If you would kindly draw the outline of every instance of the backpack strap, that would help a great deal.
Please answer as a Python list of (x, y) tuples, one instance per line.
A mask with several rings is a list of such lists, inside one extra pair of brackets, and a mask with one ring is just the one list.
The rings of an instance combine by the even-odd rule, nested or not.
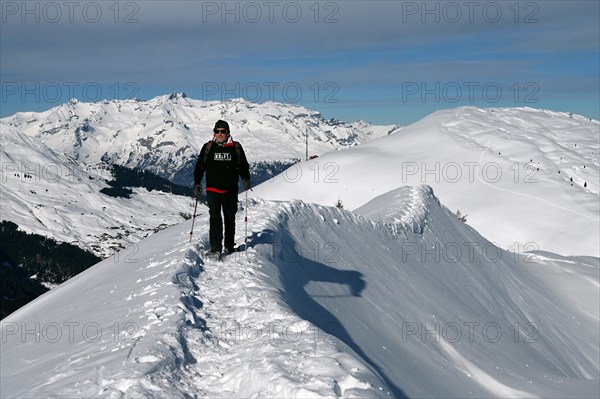
[(213, 140), (210, 140), (207, 144), (204, 155), (203, 160), (203, 165), (205, 170), (208, 157), (209, 152), (211, 147), (213, 143)]
[(237, 158), (237, 165), (239, 169), (240, 159), (241, 152), (240, 149), (240, 144), (236, 141), (234, 141), (235, 145), (236, 152)]

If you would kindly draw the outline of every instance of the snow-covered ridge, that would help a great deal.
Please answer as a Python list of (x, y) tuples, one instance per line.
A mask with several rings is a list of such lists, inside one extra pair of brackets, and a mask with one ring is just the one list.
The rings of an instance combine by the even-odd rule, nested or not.
[[(378, 221), (319, 205), (287, 203), (276, 227), (271, 224), (266, 231), (275, 231), (277, 247), (272, 263), (281, 276), (274, 284), (284, 293), (286, 301), (295, 312), (323, 329), (330, 328), (382, 377), (396, 397), (553, 397), (588, 396), (598, 387), (599, 347), (595, 330), (598, 326), (598, 281), (600, 265), (596, 259), (561, 258), (555, 255), (539, 258), (532, 254), (516, 254), (499, 249), (441, 205), (429, 187), (400, 187), (373, 200), (365, 207)], [(412, 204), (412, 211), (398, 214), (405, 204)], [(423, 230), (414, 229), (418, 225), (424, 226)]]
[(346, 209), (355, 209), (401, 185), (429, 185), (447, 207), (468, 216), (467, 222), (502, 248), (516, 250), (543, 250), (569, 255), (585, 255), (600, 257), (600, 200), (600, 122), (576, 115), (526, 108), (505, 108), (483, 109), (472, 107), (463, 107), (436, 112), (392, 134), (343, 151), (328, 153), (317, 159), (295, 165), (291, 171), (255, 188), (253, 195), (274, 200), (290, 200), (297, 199), (327, 205), (341, 201)]
[(439, 200), (435, 196), (431, 187), (426, 185), (418, 187), (406, 186), (379, 196), (373, 199), (366, 204), (354, 210), (355, 213), (366, 216), (371, 219), (381, 221), (388, 224), (394, 233), (404, 233), (409, 232), (418, 234), (422, 234), (426, 227), (430, 201), (434, 201), (439, 204)]
[[(2, 320), (1, 397), (96, 396), (211, 397), (589, 397), (598, 391), (599, 372), (597, 262), (546, 253), (539, 257), (501, 251), (441, 205), (429, 187), (401, 188), (370, 203), (370, 210), (380, 221), (336, 208), (301, 202), (248, 201), (249, 251), (229, 256), (221, 263), (207, 261), (203, 256), (209, 233), (197, 227), (194, 244), (188, 244), (190, 221), (164, 230), (140, 242), (135, 258), (124, 264), (113, 257), (93, 267)], [(425, 219), (421, 233), (406, 225), (406, 230), (394, 232), (389, 227), (398, 220), (393, 211), (403, 204), (413, 204), (412, 210), (401, 215), (404, 221)], [(243, 242), (243, 212), (238, 213), (238, 242)], [(195, 226), (205, 226), (208, 217), (203, 213)], [(376, 201), (384, 205), (377, 213)]]

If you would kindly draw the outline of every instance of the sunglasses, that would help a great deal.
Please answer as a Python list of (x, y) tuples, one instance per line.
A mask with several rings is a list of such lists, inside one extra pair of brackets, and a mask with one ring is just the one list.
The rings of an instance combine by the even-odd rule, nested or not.
[(227, 130), (223, 129), (214, 129), (214, 133), (217, 134), (227, 134)]

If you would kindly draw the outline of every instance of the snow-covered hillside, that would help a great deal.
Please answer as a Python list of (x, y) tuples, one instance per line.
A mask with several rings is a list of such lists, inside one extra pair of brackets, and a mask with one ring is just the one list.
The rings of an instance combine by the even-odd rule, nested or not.
[(317, 159), (295, 165), (271, 181), (256, 188), (252, 194), (257, 197), (282, 200), (300, 199), (331, 206), (340, 200), (347, 209), (355, 209), (375, 197), (403, 184), (412, 185), (426, 184), (431, 185), (443, 203), (451, 209), (468, 215), (467, 221), (487, 238), (504, 248), (519, 252), (526, 250), (545, 250), (567, 255), (581, 255), (600, 256), (600, 204), (599, 195), (600, 173), (600, 122), (578, 116), (528, 108), (486, 109), (465, 107), (437, 112), (395, 133), (347, 150), (327, 154)]
[[(599, 389), (599, 259), (562, 257), (550, 253), (518, 255), (498, 249), (441, 205), (429, 187), (401, 187), (377, 197), (354, 212), (297, 201), (287, 202), (251, 200), (248, 207), (249, 237), (247, 253), (233, 254), (220, 263), (202, 258), (208, 240), (206, 211), (196, 221), (195, 244), (188, 243), (191, 220), (165, 230), (141, 241), (135, 257), (127, 259), (108, 258), (2, 320), (0, 397), (382, 397), (544, 397), (596, 397)], [(244, 213), (239, 211), (237, 242), (244, 242)]]
[(175, 93), (147, 100), (120, 100), (86, 103), (74, 100), (41, 113), (18, 113), (0, 121), (2, 130), (12, 130), (35, 138), (49, 147), (88, 164), (106, 161), (133, 168), (144, 169), (186, 186), (190, 184), (194, 163), (203, 144), (211, 138), (214, 123), (221, 118), (229, 122), (233, 138), (243, 143), (251, 162), (305, 158), (305, 135), (309, 134), (309, 153), (314, 156), (336, 149), (351, 147), (373, 138), (382, 136), (396, 130), (398, 126), (375, 126), (363, 121), (350, 123), (334, 120), (327, 120), (319, 113), (300, 106), (271, 102), (259, 104), (240, 99), (225, 101), (206, 101), (190, 99), (183, 93)]
[(101, 189), (108, 187), (106, 181), (111, 179), (111, 173), (96, 166), (89, 166), (45, 145), (34, 138), (4, 130), (0, 138), (0, 158), (2, 162), (2, 189), (0, 193), (0, 218), (16, 223), (22, 231), (50, 237), (60, 242), (66, 242), (88, 250), (101, 257), (106, 257), (121, 249), (125, 248), (160, 229), (183, 221), (185, 214), (191, 214), (190, 205), (193, 199), (155, 191), (150, 192), (143, 188), (134, 188), (132, 198), (116, 198), (100, 193)]
[(315, 154), (356, 145), (372, 138), (388, 134), (397, 126), (374, 126), (362, 121), (351, 123), (324, 119), (320, 114), (302, 107), (275, 103), (255, 104), (242, 100), (211, 102), (190, 99), (183, 94), (172, 94), (147, 101), (135, 100), (83, 103), (75, 100), (41, 113), (20, 113), (0, 120), (2, 172), (2, 189), (0, 193), (0, 218), (16, 223), (23, 231), (51, 237), (60, 242), (72, 243), (103, 257), (110, 256), (116, 249), (124, 248), (159, 229), (182, 221), (184, 216), (192, 213), (193, 200), (138, 188), (131, 199), (109, 197), (99, 192), (111, 177), (101, 162), (115, 163), (129, 167), (146, 169), (190, 187), (193, 180), (191, 176), (200, 148), (212, 135), (212, 128), (216, 120), (223, 118), (229, 121), (234, 137), (242, 142), (251, 162), (303, 158), (305, 151), (305, 133), (309, 133), (310, 154)]

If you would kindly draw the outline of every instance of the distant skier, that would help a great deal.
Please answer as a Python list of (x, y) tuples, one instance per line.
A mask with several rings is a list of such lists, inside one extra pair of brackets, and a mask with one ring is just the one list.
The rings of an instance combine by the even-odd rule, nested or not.
[[(226, 253), (234, 251), (235, 221), (235, 215), (237, 211), (238, 193), (238, 178), (242, 178), (244, 190), (249, 190), (251, 186), (248, 161), (241, 144), (232, 140), (228, 123), (222, 120), (217, 120), (213, 130), (214, 134), (213, 139), (203, 145), (195, 166), (194, 177), (194, 196), (199, 199), (202, 195), (202, 179), (206, 174), (206, 198), (209, 209), (210, 228), (209, 235), (211, 249), (210, 253), (215, 255), (220, 254), (223, 248), (223, 222), (224, 224), (224, 245)], [(220, 216), (223, 211), (223, 218)]]

